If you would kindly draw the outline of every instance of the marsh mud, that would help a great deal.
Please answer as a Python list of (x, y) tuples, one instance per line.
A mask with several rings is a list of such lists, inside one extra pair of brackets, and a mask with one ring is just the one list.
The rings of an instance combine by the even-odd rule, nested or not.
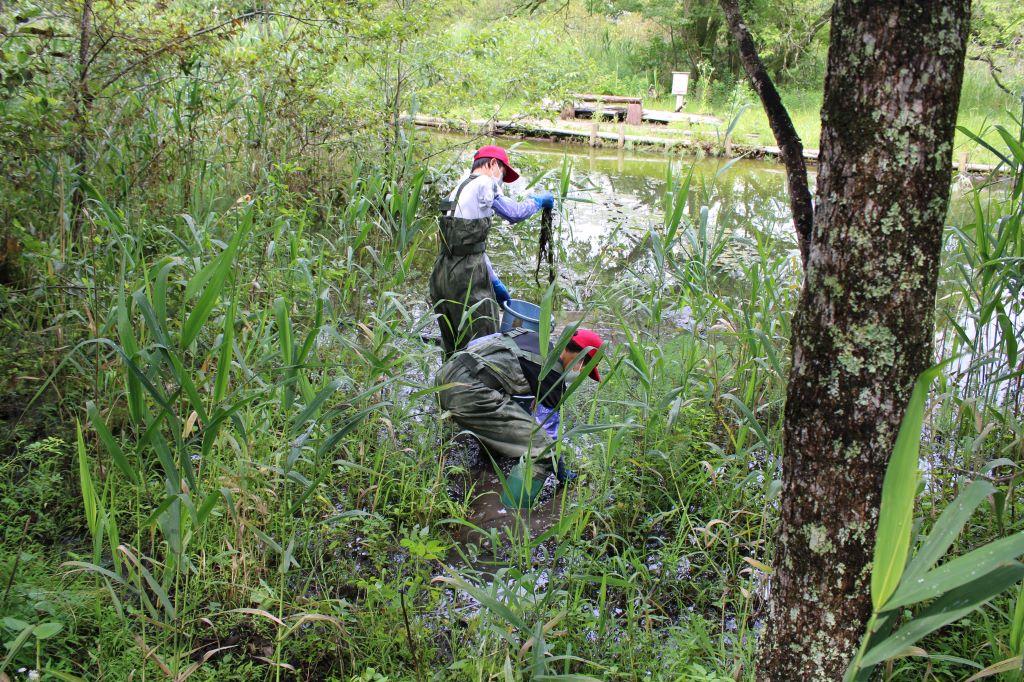
[(567, 493), (571, 488), (558, 486), (554, 476), (549, 476), (537, 504), (532, 509), (522, 510), (507, 507), (500, 499), (503, 488), (502, 480), (515, 464), (514, 460), (506, 458), (491, 458), (470, 435), (463, 433), (454, 438), (445, 455), (449, 484), (449, 494), (455, 501), (468, 501), (469, 514), (452, 530), (456, 541), (446, 557), (446, 563), (452, 567), (471, 568), (486, 574), (507, 563), (513, 547), (528, 546), (532, 539), (538, 538), (560, 521), (570, 501)]

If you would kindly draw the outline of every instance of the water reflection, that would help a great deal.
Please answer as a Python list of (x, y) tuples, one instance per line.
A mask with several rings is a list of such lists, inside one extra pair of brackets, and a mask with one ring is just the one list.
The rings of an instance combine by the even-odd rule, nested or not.
[(675, 181), (682, 181), (692, 172), (688, 205), (690, 215), (696, 215), (703, 204), (709, 207), (709, 219), (714, 223), (771, 233), (789, 239), (790, 212), (783, 168), (776, 163), (755, 160), (704, 158), (646, 154), (623, 150), (612, 151), (549, 143), (527, 142), (515, 147), (516, 158), (524, 168), (524, 176), (509, 188), (511, 194), (525, 192), (528, 180), (547, 174), (538, 184), (554, 189), (564, 158), (571, 164), (571, 188), (566, 210), (572, 240), (587, 242), (598, 249), (628, 234), (642, 234), (663, 224), (662, 204), (670, 172)]

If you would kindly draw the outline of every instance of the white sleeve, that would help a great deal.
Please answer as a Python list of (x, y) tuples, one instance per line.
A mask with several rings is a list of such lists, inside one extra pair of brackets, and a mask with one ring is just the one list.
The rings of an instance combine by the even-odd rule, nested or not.
[(483, 176), (477, 184), (479, 189), (477, 194), (478, 208), (481, 216), (485, 217), (489, 217), (493, 215), (493, 204), (496, 196), (500, 193), (497, 185), (497, 181), (487, 176)]

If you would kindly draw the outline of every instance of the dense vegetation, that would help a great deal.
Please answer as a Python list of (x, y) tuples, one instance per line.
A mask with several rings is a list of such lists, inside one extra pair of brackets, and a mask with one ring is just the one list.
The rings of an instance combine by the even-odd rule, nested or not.
[[(789, 326), (802, 275), (785, 216), (753, 221), (713, 173), (669, 177), (656, 226), (626, 254), (599, 261), (586, 245), (560, 242), (558, 286), (545, 290), (532, 276), (536, 224), (504, 233), (495, 255), (514, 291), (606, 330), (614, 341), (602, 384), (574, 395), (566, 454), (581, 474), (550, 529), (536, 537), (494, 531), (480, 552), (463, 541), (473, 494), (453, 485), (465, 468), (452, 426), (437, 414), (431, 381), (441, 354), (420, 338), (433, 324), (422, 301), (436, 244), (434, 210), (458, 170), (449, 146), (401, 123), (408, 111), (520, 112), (573, 89), (664, 93), (669, 71), (680, 64), (697, 75), (691, 107), (730, 117), (751, 101), (714, 4), (659, 2), (522, 6), (423, 2), (277, 3), (16, 1), (0, 8), (1, 145), (0, 334), (0, 678), (40, 670), (54, 679), (516, 679), (582, 675), (616, 679), (749, 679), (770, 583)], [(960, 180), (947, 234), (936, 313), (938, 360), (947, 360), (926, 413), (917, 514), (922, 535), (970, 479), (984, 477), (996, 488), (951, 550), (959, 553), (1024, 529), (1022, 391), (1022, 124), (1013, 93), (1022, 91), (1019, 5), (995, 0), (976, 6), (973, 54), (961, 109), (962, 123), (1012, 175)], [(1007, 680), (1024, 647), (1024, 595), (1018, 587), (885, 664), (898, 677), (959, 679), (1002, 661)], [(790, 7), (752, 2), (749, 16), (805, 136), (814, 139), (827, 32), (820, 3), (800, 0)], [(571, 230), (571, 202), (587, 196), (568, 166), (539, 180), (561, 196), (563, 236)]]

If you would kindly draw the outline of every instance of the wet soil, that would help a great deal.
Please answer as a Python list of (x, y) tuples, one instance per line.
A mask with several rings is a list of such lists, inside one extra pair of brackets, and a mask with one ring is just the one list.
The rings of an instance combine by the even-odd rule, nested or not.
[(470, 435), (460, 434), (453, 442), (447, 454), (451, 483), (449, 492), (455, 499), (468, 499), (470, 512), (455, 533), (456, 542), (449, 552), (445, 562), (454, 567), (473, 568), (482, 572), (489, 572), (507, 562), (509, 548), (542, 535), (559, 521), (567, 504), (567, 487), (558, 487), (554, 476), (549, 476), (539, 499), (532, 509), (508, 508), (500, 499), (503, 488), (502, 480), (515, 464), (514, 460), (503, 458), (492, 459)]

